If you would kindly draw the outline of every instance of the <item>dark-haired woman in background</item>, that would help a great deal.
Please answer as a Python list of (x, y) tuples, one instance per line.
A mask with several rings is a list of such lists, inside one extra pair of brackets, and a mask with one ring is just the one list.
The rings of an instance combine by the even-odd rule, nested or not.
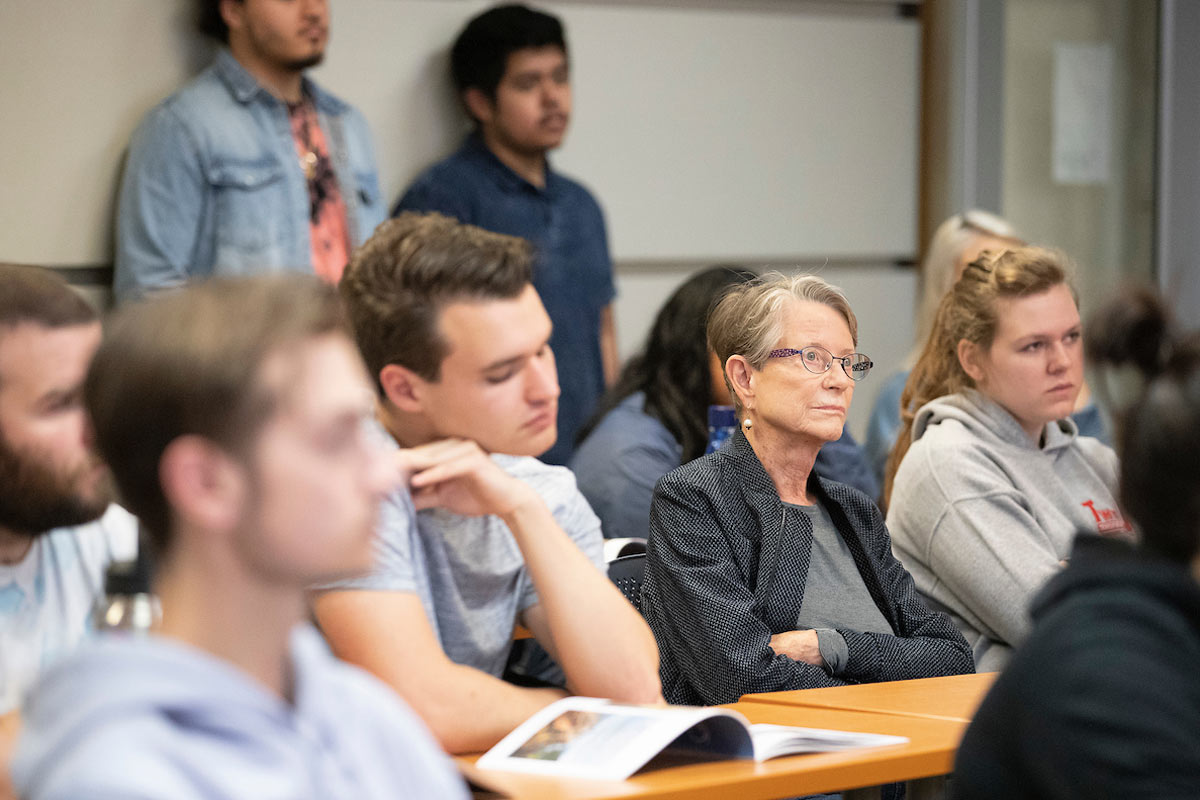
[(1124, 295), (1089, 321), (1088, 350), (1090, 359), (1115, 379), (1116, 392), (1105, 392), (1105, 379), (1095, 383), (1099, 395), (1114, 394), (1121, 457), (1120, 500), (1142, 533), (1140, 547), (1084, 534), (1076, 540), (1069, 566), (1049, 583), (1033, 603), (1034, 629), (980, 708), (963, 741), (955, 770), (954, 794), (962, 798), (1197, 797), (1200, 791), (1200, 542), (1200, 334), (1175, 340), (1160, 302), (1150, 294)]
[[(718, 362), (707, 346), (705, 323), (709, 310), (730, 287), (750, 282), (756, 274), (736, 266), (717, 266), (696, 273), (683, 283), (661, 308), (648, 335), (644, 351), (630, 360), (587, 424), (581, 429), (580, 442), (570, 464), (581, 490), (600, 519), (605, 538), (647, 537), (652, 492), (659, 477), (704, 454), (708, 442), (707, 413), (709, 405), (733, 405)], [(873, 498), (878, 495), (878, 484), (861, 450), (846, 429), (841, 438), (823, 447), (814, 468), (821, 476), (854, 486)]]

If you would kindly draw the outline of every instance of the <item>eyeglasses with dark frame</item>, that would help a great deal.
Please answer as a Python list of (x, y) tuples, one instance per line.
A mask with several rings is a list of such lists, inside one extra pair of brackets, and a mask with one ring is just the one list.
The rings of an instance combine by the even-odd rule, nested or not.
[(866, 354), (852, 353), (846, 356), (835, 356), (826, 349), (818, 345), (812, 345), (801, 349), (785, 348), (773, 350), (768, 354), (768, 358), (787, 358), (799, 355), (801, 362), (808, 371), (815, 374), (824, 374), (830, 369), (835, 361), (840, 362), (843, 370), (848, 377), (857, 382), (865, 378), (873, 366), (873, 362)]

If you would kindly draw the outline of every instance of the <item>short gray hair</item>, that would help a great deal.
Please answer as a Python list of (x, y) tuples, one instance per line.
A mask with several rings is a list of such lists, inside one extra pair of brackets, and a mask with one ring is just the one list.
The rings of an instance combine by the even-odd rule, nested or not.
[(742, 412), (741, 403), (725, 371), (725, 364), (731, 355), (742, 355), (754, 369), (763, 369), (771, 351), (782, 335), (783, 311), (787, 302), (812, 302), (827, 306), (840, 313), (847, 323), (853, 342), (857, 346), (857, 320), (843, 291), (815, 275), (804, 273), (789, 275), (769, 271), (753, 282), (733, 287), (710, 312), (707, 327), (708, 345), (720, 360), (725, 379), (740, 419)]

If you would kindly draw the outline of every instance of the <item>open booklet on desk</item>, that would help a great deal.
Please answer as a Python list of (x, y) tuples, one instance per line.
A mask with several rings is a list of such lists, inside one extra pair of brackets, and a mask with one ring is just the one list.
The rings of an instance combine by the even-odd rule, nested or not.
[(640, 769), (728, 759), (754, 759), (760, 761), (784, 755), (905, 744), (906, 737), (750, 723), (735, 711), (717, 707), (664, 706), (660, 707), (622, 705), (598, 698), (570, 697), (555, 702), (534, 714), (479, 759), (477, 767), (594, 779), (625, 779)]

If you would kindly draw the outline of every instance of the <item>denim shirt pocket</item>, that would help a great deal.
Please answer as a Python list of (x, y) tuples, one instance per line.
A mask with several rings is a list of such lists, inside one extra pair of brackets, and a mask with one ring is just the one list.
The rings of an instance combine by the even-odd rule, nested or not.
[(378, 176), (373, 171), (355, 171), (355, 178), (358, 194), (358, 202), (364, 207), (377, 207), (381, 200)]
[(216, 272), (241, 273), (278, 268), (285, 259), (285, 254), (291, 232), (293, 214), (283, 169), (277, 161), (269, 159), (251, 162), (228, 161), (212, 164), (207, 173), (214, 205), (216, 248)]
[(357, 220), (357, 239), (356, 246), (371, 236), (374, 230), (386, 217), (378, 176), (373, 170), (356, 170), (352, 173), (355, 184), (354, 210)]

